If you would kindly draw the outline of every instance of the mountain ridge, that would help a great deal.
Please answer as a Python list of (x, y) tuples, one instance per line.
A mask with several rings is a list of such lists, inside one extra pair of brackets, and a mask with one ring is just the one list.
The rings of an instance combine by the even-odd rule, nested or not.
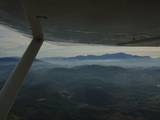
[(18, 62), (20, 58), (18, 57), (13, 56), (9, 57), (0, 57), (0, 62)]
[(42, 58), (45, 60), (103, 60), (118, 59), (153, 59), (149, 56), (141, 56), (128, 54), (120, 52), (118, 53), (109, 54), (97, 55), (81, 55), (73, 57), (50, 57)]

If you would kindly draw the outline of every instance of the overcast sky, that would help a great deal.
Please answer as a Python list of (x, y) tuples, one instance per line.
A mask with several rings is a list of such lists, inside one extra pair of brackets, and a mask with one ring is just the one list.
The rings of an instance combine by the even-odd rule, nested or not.
[[(123, 52), (131, 54), (147, 56), (156, 57), (160, 57), (160, 48), (158, 47), (118, 47), (95, 45), (76, 44), (58, 43), (53, 42), (51, 43), (45, 42), (42, 47), (38, 55), (39, 58), (44, 57), (48, 57), (67, 56), (86, 55), (90, 54), (99, 55), (108, 53), (112, 53)], [(0, 55), (1, 57), (6, 56), (21, 56), (26, 48), (30, 41), (30, 38), (29, 38), (18, 32), (8, 27), (1, 25), (0, 26)]]

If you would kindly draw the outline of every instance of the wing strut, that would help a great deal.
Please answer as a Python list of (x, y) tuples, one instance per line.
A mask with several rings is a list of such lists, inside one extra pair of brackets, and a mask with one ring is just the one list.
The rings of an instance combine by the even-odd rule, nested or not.
[(0, 120), (6, 120), (7, 118), (7, 116), (10, 110), (13, 105), (16, 98), (18, 92), (21, 87), (24, 80), (38, 52), (44, 40), (43, 37), (43, 35), (39, 19), (39, 17), (33, 16), (29, 16), (29, 18), (31, 25), (32, 29), (33, 39), (22, 57), (20, 61), (15, 68), (9, 78), (5, 83), (3, 87), (0, 92)]

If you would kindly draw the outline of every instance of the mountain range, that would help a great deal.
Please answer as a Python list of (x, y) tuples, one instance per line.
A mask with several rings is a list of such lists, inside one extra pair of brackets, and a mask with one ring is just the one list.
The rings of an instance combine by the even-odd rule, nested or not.
[(44, 60), (106, 60), (119, 59), (123, 60), (124, 59), (151, 59), (151, 57), (149, 56), (142, 56), (134, 55), (123, 53), (115, 53), (113, 54), (96, 55), (83, 55), (85, 56), (81, 55), (73, 57), (48, 57), (42, 59)]

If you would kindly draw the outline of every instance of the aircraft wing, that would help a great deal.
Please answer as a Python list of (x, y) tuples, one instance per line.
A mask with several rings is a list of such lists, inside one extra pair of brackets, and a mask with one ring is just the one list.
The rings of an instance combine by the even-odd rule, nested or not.
[(0, 23), (7, 25), (27, 35), (31, 36), (31, 30), (23, 6), (24, 5), (28, 12), (31, 16), (40, 17), (44, 17), (48, 19), (42, 20), (41, 21), (44, 35), (44, 39), (47, 41), (76, 43), (97, 44), (109, 45), (122, 46), (160, 46), (160, 15), (159, 17), (160, 9), (160, 2), (156, 1), (152, 2), (153, 1), (135, 0), (107, 0), (103, 1), (97, 0), (24, 0), (20, 2), (17, 0), (0, 0)]

